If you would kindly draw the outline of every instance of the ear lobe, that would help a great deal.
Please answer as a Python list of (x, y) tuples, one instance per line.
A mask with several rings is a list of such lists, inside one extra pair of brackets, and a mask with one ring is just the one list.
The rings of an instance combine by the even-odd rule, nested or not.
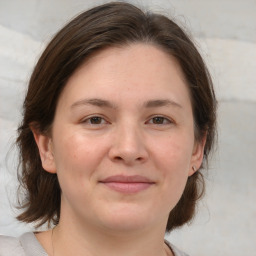
[(200, 140), (202, 141), (195, 142), (191, 159), (190, 167), (188, 175), (190, 176), (194, 174), (200, 167), (202, 163), (204, 155), (204, 149), (207, 137), (207, 135), (206, 135)]
[(56, 168), (55, 163), (52, 146), (52, 139), (48, 136), (41, 133), (39, 131), (32, 128), (33, 135), (39, 150), (40, 157), (41, 159), (43, 169), (50, 173), (56, 173)]

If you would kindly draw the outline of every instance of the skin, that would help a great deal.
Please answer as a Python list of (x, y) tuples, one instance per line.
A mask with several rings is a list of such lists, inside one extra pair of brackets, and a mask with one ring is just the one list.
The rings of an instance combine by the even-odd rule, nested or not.
[[(60, 223), (54, 231), (54, 255), (90, 255), (153, 255), (173, 255), (164, 243), (164, 235), (169, 213), (177, 203), (182, 194), (188, 177), (194, 173), (193, 167), (199, 168), (202, 162), (205, 138), (199, 142), (195, 142), (192, 108), (188, 89), (177, 61), (155, 46), (143, 44), (133, 44), (129, 46), (109, 48), (97, 53), (71, 76), (58, 101), (55, 118), (52, 126), (51, 137), (33, 131), (39, 149), (43, 167), (48, 172), (57, 173), (62, 191)], [(127, 191), (118, 191), (101, 182), (112, 175), (132, 176), (130, 175), (140, 175), (150, 180), (148, 187), (135, 192)], [(52, 254), (51, 235), (49, 231), (36, 234), (38, 239), (48, 252)]]

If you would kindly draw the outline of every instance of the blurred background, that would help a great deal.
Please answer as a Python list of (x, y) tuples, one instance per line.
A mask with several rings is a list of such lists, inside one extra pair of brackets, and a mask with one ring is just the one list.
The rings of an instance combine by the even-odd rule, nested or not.
[[(175, 231), (165, 237), (170, 241), (193, 256), (228, 256), (252, 256), (256, 254), (256, 100), (256, 0), (163, 0), (147, 1), (127, 1), (141, 7), (171, 16), (180, 25), (190, 31), (212, 74), (219, 103), (218, 114), (218, 125), (219, 129), (218, 146), (207, 173), (207, 186), (206, 195), (199, 205), (197, 216), (191, 224)], [(32, 226), (22, 224), (15, 221), (16, 208), (15, 210), (17, 184), (16, 175), (16, 154), (12, 146), (15, 140), (17, 126), (21, 117), (21, 106), (28, 80), (36, 61), (54, 33), (76, 14), (90, 7), (103, 3), (108, 1), (54, 0), (0, 0), (0, 176), (0, 234), (17, 236), (26, 231), (32, 230)]]

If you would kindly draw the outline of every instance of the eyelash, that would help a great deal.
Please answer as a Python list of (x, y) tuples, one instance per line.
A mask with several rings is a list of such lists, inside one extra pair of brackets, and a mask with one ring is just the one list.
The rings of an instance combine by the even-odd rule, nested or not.
[[(82, 123), (87, 124), (94, 126), (94, 125), (97, 126), (104, 125), (108, 123), (110, 123), (103, 118), (104, 117), (98, 116), (92, 116), (87, 118), (83, 120), (82, 119)], [(148, 123), (154, 125), (166, 125), (174, 123), (173, 121), (165, 117), (158, 115), (159, 116), (154, 116), (149, 119), (146, 123)], [(99, 119), (93, 121), (100, 121), (100, 123), (94, 123), (93, 125), (92, 120), (95, 119)], [(153, 122), (158, 120), (159, 122), (159, 118), (162, 122), (163, 123), (153, 123)], [(102, 120), (104, 120), (104, 123), (101, 123)]]
[(163, 121), (164, 122), (166, 123), (160, 123), (162, 124), (156, 123), (152, 123), (150, 124), (157, 125), (166, 125), (174, 123), (173, 122), (173, 121), (163, 116), (159, 116), (161, 115), (157, 116), (154, 116), (149, 119), (150, 120), (154, 120), (159, 119)]
[[(87, 118), (83, 120), (82, 119), (82, 123), (87, 123), (91, 125), (99, 125), (97, 126), (102, 125), (109, 123), (102, 117), (100, 116), (92, 116)], [(96, 124), (91, 123), (92, 120), (97, 118), (101, 120), (102, 121), (103, 120), (106, 122), (104, 124), (100, 123), (96, 123)]]

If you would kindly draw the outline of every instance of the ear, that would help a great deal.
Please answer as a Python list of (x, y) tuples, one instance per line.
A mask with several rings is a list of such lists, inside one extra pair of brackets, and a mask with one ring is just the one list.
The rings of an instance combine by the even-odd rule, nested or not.
[(50, 173), (56, 173), (56, 169), (53, 151), (52, 144), (52, 139), (47, 135), (42, 134), (42, 133), (37, 130), (33, 128), (32, 129), (33, 135), (39, 150), (40, 157), (41, 159), (43, 169)]
[(191, 160), (189, 171), (188, 175), (191, 176), (199, 169), (202, 163), (204, 155), (204, 149), (207, 137), (206, 133), (200, 141), (195, 141), (192, 155)]

